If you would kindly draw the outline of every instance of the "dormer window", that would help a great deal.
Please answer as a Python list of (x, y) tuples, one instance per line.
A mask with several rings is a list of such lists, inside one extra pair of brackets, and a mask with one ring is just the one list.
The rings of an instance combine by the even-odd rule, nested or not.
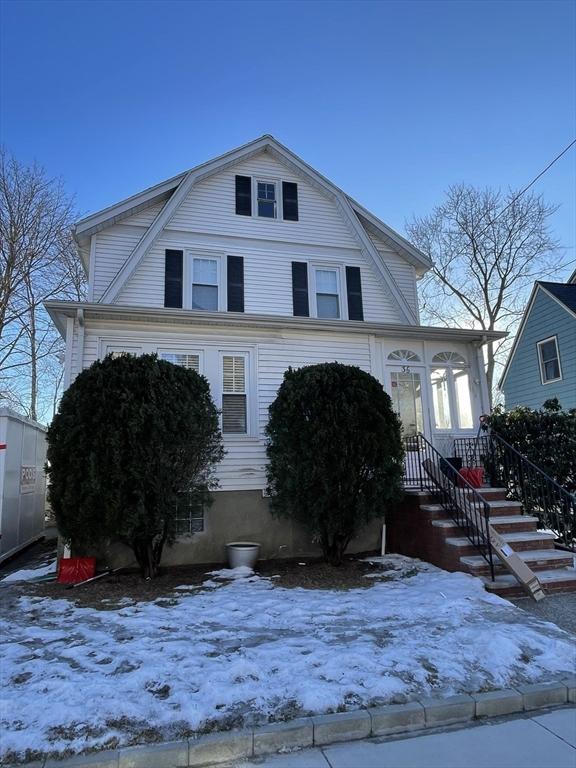
[(270, 218), (277, 218), (277, 207), (276, 184), (277, 183), (265, 181), (257, 181), (257, 214), (259, 217)]
[(215, 258), (209, 258), (193, 257), (192, 262), (192, 309), (212, 311), (218, 311), (219, 307), (218, 284), (219, 260)]

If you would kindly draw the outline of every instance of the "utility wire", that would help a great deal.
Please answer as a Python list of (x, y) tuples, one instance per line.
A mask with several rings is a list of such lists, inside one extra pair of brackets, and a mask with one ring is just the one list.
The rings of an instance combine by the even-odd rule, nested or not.
[(566, 153), (570, 150), (570, 148), (576, 144), (576, 139), (574, 139), (528, 184), (511, 200), (509, 204), (504, 207), (478, 234), (476, 237), (480, 237), (501, 216), (529, 189)]

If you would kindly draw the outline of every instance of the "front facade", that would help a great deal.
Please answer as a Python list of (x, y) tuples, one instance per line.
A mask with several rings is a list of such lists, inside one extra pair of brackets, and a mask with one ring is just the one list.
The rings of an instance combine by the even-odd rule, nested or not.
[[(393, 399), (408, 435), (421, 431), (446, 451), (455, 436), (475, 435), (479, 416), (489, 408), (481, 345), (500, 334), (426, 327), (419, 324), (417, 281), (431, 266), (425, 256), (274, 139), (266, 136), (79, 222), (74, 233), (90, 278), (86, 303), (50, 302), (46, 307), (66, 340), (66, 385), (94, 361), (108, 354), (153, 352), (177, 364), (194, 368), (207, 378), (220, 411), (226, 455), (217, 469), (219, 487), (206, 517), (181, 520), (182, 538), (165, 554), (168, 562), (216, 562), (222, 560), (226, 540), (261, 541), (265, 558), (315, 553), (306, 533), (270, 517), (265, 492), (266, 451), (264, 433), (269, 408), (287, 368), (332, 361), (356, 365), (376, 376)], [(352, 545), (358, 551), (378, 546), (379, 524)]]
[(576, 272), (566, 284), (538, 281), (535, 285), (499, 385), (504, 394), (506, 409), (522, 405), (538, 410), (546, 400), (557, 398), (564, 409), (576, 408)]

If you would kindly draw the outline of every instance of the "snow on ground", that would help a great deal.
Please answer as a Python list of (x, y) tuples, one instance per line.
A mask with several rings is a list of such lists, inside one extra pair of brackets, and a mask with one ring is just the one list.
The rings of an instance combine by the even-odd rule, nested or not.
[(56, 559), (42, 566), (32, 569), (25, 569), (14, 572), (0, 580), (3, 582), (12, 582), (33, 580), (39, 577), (48, 575), (56, 572), (56, 565), (57, 561)]
[(171, 598), (148, 603), (126, 603), (109, 611), (79, 608), (67, 600), (20, 596), (13, 604), (4, 634), (1, 701), (3, 754), (13, 759), (31, 749), (52, 752), (139, 742), (146, 738), (173, 739), (194, 731), (227, 727), (432, 695), (502, 687), (572, 672), (574, 664), (573, 637), (553, 625), (537, 620), (498, 597), (486, 593), (480, 581), (462, 573), (447, 573), (405, 558), (384, 558), (386, 582), (375, 580), (370, 588), (350, 590), (287, 589), (251, 573), (213, 572), (206, 587), (194, 592), (178, 587)]

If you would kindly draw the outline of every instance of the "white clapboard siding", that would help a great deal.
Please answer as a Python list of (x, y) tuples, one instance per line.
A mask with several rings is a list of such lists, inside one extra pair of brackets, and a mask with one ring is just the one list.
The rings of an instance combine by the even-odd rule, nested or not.
[[(285, 372), (290, 365), (294, 368), (316, 363), (337, 361), (358, 366), (367, 371), (371, 369), (370, 350), (368, 336), (347, 334), (317, 334), (293, 332), (282, 338), (275, 338), (270, 335), (260, 337), (259, 341), (247, 340), (246, 347), (253, 351), (253, 360), (257, 362), (256, 378), (257, 382), (257, 402), (250, 407), (257, 407), (258, 433), (256, 438), (225, 440), (226, 456), (217, 468), (217, 476), (222, 490), (238, 490), (261, 489), (265, 487), (265, 475), (266, 455), (264, 429), (268, 419), (268, 408), (275, 397)], [(152, 326), (145, 326), (145, 330), (128, 324), (124, 329), (118, 326), (85, 327), (83, 367), (87, 367), (102, 355), (106, 344), (121, 347), (139, 347), (145, 352), (174, 348), (200, 349), (209, 344), (230, 348), (230, 334), (208, 334), (175, 327), (160, 330)]]
[(407, 261), (394, 251), (382, 240), (372, 233), (368, 233), (377, 248), (383, 261), (384, 261), (391, 273), (403, 296), (413, 311), (419, 314), (418, 304), (416, 272), (414, 266)]
[(122, 221), (122, 223), (126, 225), (141, 226), (149, 226), (153, 221), (164, 206), (165, 202), (153, 204)]
[[(347, 247), (357, 247), (358, 243), (347, 222), (333, 201), (309, 182), (292, 172), (284, 165), (263, 151), (258, 155), (197, 183), (190, 192), (168, 224), (168, 228), (186, 231), (209, 232), (262, 239)], [(298, 183), (299, 222), (264, 219), (256, 217), (239, 216), (235, 215), (235, 175), (244, 175), (272, 180), (292, 181)], [(282, 194), (279, 186), (276, 194)]]
[(123, 224), (119, 224), (110, 227), (94, 235), (95, 241), (93, 279), (93, 301), (99, 301), (101, 297), (122, 266), (138, 243), (145, 231), (145, 227), (127, 226)]
[[(397, 308), (374, 265), (364, 257), (359, 250), (334, 249), (320, 255), (308, 256), (299, 245), (292, 250), (286, 245), (280, 250), (274, 251), (274, 243), (270, 243), (270, 249), (250, 248), (232, 242), (224, 243), (218, 238), (207, 247), (227, 253), (244, 257), (244, 268), (245, 313), (291, 316), (293, 312), (292, 301), (292, 261), (308, 260), (315, 263), (337, 264), (360, 267), (362, 284), (364, 315), (366, 321), (389, 323), (401, 322)], [(121, 305), (162, 307), (164, 300), (164, 261), (166, 248), (181, 247), (202, 248), (190, 233), (165, 233), (162, 240), (153, 246), (119, 295), (118, 301)]]

